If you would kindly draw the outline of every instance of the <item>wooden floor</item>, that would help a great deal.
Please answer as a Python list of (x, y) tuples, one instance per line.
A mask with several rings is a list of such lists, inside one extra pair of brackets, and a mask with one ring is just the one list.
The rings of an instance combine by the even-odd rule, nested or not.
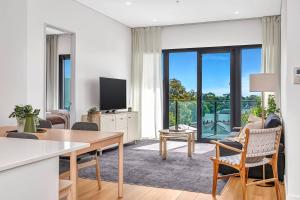
[[(123, 200), (208, 200), (212, 199), (210, 194), (206, 194), (198, 193), (167, 189), (149, 187), (132, 185), (124, 184), (124, 195)], [(117, 200), (117, 184), (109, 182), (102, 182), (102, 190), (98, 192), (97, 186), (97, 182), (93, 180), (80, 179), (78, 184), (79, 190), (79, 200)], [(223, 190), (221, 194), (217, 199), (220, 200), (240, 200), (242, 195), (242, 191), (240, 185), (239, 178), (231, 178), (226, 185)], [(269, 187), (249, 186), (247, 192), (248, 190), (248, 200), (272, 200), (276, 199), (274, 187)], [(284, 200), (285, 193), (283, 184), (281, 187), (282, 200)]]

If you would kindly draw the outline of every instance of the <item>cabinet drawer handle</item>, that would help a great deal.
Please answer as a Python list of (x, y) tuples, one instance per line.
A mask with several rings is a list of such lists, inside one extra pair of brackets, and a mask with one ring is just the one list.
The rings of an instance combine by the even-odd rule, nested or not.
[(131, 117), (127, 117), (130, 119), (131, 119)]
[(114, 119), (111, 120), (114, 121)]

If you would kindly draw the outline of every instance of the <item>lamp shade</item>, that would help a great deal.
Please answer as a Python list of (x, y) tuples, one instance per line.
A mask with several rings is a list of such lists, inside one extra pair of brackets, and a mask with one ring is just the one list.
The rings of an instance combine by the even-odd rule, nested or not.
[(259, 74), (251, 74), (250, 77), (250, 92), (276, 92), (277, 88), (277, 78), (276, 74), (272, 73), (261, 73)]

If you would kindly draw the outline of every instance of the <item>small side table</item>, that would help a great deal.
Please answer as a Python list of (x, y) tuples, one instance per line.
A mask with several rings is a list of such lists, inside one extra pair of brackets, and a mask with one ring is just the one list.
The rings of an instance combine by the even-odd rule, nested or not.
[(167, 129), (163, 129), (165, 130), (160, 130), (160, 154), (164, 160), (167, 158), (167, 140), (170, 139), (186, 139), (188, 144), (188, 156), (191, 157), (193, 152), (195, 151), (195, 146), (194, 137), (195, 131), (193, 130), (188, 130), (178, 131), (174, 131)]

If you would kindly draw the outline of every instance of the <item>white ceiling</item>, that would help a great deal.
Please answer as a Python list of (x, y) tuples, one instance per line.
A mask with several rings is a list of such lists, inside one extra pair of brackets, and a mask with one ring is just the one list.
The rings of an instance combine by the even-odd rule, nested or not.
[(281, 0), (75, 0), (80, 3), (96, 10), (130, 27), (158, 26), (167, 25), (184, 24), (202, 22), (217, 21), (250, 18), (275, 15), (279, 15), (281, 7)]

